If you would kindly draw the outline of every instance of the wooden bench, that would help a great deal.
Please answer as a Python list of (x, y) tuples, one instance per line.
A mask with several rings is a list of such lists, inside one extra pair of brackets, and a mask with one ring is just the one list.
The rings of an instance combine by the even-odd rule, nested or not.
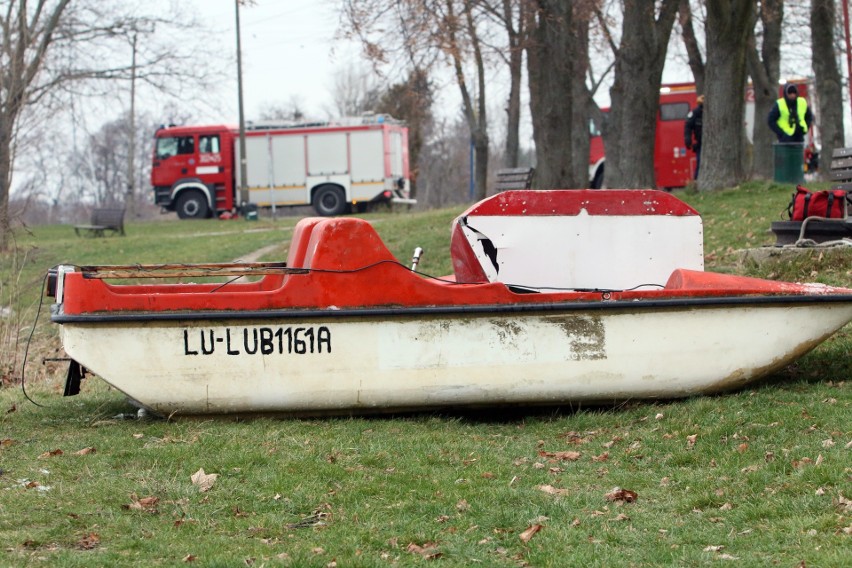
[(77, 225), (73, 228), (78, 236), (104, 237), (107, 231), (111, 231), (113, 234), (117, 233), (121, 235), (125, 235), (124, 225), (123, 222), (125, 213), (125, 209), (113, 208), (98, 208), (93, 210), (90, 224), (86, 225)]
[[(776, 245), (797, 244), (805, 240), (821, 243), (852, 238), (852, 205), (847, 201), (847, 206), (844, 218), (832, 219), (826, 219), (819, 217), (809, 217), (803, 221), (779, 221), (771, 223), (771, 229), (776, 235)], [(833, 151), (828, 178), (834, 183), (831, 189), (841, 189), (846, 191), (848, 196), (852, 195), (852, 148), (838, 148)]]
[(510, 190), (519, 190), (530, 189), (534, 173), (534, 168), (510, 168), (508, 169), (501, 169), (496, 171), (495, 193)]

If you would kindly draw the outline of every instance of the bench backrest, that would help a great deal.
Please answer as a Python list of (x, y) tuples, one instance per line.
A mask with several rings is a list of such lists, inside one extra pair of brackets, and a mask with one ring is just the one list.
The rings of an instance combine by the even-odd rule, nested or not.
[(495, 193), (510, 190), (521, 190), (530, 189), (534, 172), (534, 168), (511, 168), (507, 169), (501, 169), (496, 171)]
[[(836, 148), (832, 154), (832, 159), (830, 167), (830, 179), (834, 184), (831, 189), (841, 189), (846, 190), (848, 195), (852, 190), (852, 148)], [(852, 216), (852, 204), (848, 204), (848, 209), (849, 215)]]
[(123, 229), (123, 220), (125, 213), (124, 209), (107, 208), (105, 209), (94, 209), (92, 213), (92, 225), (108, 227), (108, 228)]

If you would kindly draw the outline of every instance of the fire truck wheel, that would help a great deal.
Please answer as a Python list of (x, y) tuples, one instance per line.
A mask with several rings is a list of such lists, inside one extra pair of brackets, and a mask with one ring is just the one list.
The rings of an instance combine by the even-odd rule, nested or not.
[(313, 206), (318, 215), (325, 216), (333, 216), (340, 215), (346, 212), (348, 207), (343, 190), (337, 186), (327, 185), (317, 189), (313, 200)]
[(188, 190), (184, 190), (177, 199), (176, 210), (180, 219), (202, 219), (209, 217), (209, 207), (205, 197), (200, 191)]

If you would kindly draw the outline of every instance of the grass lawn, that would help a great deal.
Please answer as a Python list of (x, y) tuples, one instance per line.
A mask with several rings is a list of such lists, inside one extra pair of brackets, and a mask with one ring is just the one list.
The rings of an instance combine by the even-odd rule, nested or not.
[[(629, 403), (613, 407), (571, 407), (330, 419), (180, 420), (138, 419), (123, 397), (97, 378), (86, 379), (79, 397), (61, 397), (64, 365), (40, 363), (43, 357), (61, 356), (55, 328), (42, 307), (26, 369), (27, 390), (40, 407), (25, 401), (19, 383), (23, 346), (32, 329), (44, 270), (63, 261), (81, 264), (228, 261), (264, 248), (263, 260), (284, 259), (295, 218), (281, 220), (129, 223), (126, 238), (80, 239), (66, 226), (35, 227), (18, 233), (16, 251), (0, 257), (0, 307), (12, 307), (0, 330), (0, 566), (370, 566), (438, 564), (448, 566), (850, 566), (852, 555), (852, 325), (845, 328), (791, 367), (746, 391), (659, 403)], [(773, 242), (768, 226), (785, 208), (793, 188), (750, 183), (734, 190), (709, 194), (678, 194), (703, 213), (707, 269), (783, 279), (852, 286), (852, 250), (815, 252), (759, 265), (741, 261), (737, 250)], [(416, 245), (426, 249), (419, 268), (434, 275), (451, 273), (448, 256), (450, 220), (464, 208), (425, 212), (367, 214), (399, 260), (407, 264)]]

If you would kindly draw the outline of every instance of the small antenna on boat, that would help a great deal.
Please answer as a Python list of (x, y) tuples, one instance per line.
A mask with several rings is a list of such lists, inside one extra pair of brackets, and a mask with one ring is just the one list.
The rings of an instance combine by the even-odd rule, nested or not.
[(419, 262), (424, 251), (421, 247), (416, 247), (413, 254), (412, 261), (411, 271), (416, 271)]

